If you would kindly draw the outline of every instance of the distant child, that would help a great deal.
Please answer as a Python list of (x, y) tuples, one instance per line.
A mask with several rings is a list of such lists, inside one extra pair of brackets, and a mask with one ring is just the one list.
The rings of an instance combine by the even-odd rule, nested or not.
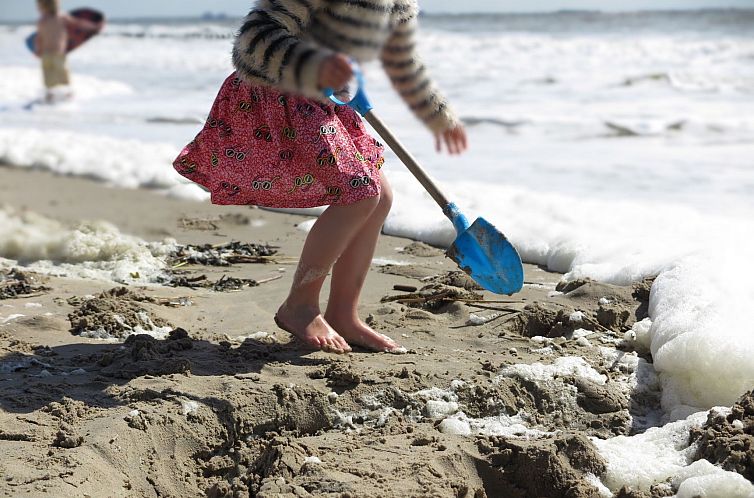
[[(46, 101), (51, 102), (55, 100), (55, 87), (71, 85), (66, 62), (66, 54), (68, 39), (65, 16), (60, 14), (59, 0), (37, 0), (37, 6), (41, 16), (37, 24), (37, 34), (35, 44), (35, 53), (40, 57), (46, 93)], [(69, 97), (72, 95), (67, 93), (65, 97)]]
[[(379, 58), (399, 94), (419, 119), (435, 134), (438, 152), (443, 142), (452, 155), (466, 149), (466, 132), (431, 80), (415, 49), (418, 8), (416, 0), (259, 0), (245, 19), (236, 39), (232, 58), (236, 69), (224, 82), (203, 129), (173, 163), (179, 173), (209, 189), (214, 204), (253, 205), (280, 208), (302, 208), (329, 205), (309, 231), (288, 296), (275, 315), (277, 325), (303, 341), (308, 347), (341, 353), (350, 351), (353, 344), (374, 351), (397, 351), (400, 345), (360, 321), (357, 312), (358, 302), (382, 226), (391, 207), (392, 191), (381, 171), (384, 147), (367, 133), (359, 115), (350, 108), (335, 106), (323, 97), (323, 88), (343, 89), (354, 74), (349, 58), (362, 62)], [(332, 270), (331, 288), (325, 315), (320, 312), (319, 297), (325, 278)]]

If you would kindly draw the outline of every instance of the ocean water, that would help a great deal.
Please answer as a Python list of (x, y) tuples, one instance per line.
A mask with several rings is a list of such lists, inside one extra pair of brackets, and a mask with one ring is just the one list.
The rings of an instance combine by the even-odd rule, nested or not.
[[(368, 89), (377, 111), (467, 214), (485, 216), (505, 232), (527, 261), (574, 278), (588, 277), (623, 285), (656, 275), (651, 296), (648, 342), (663, 388), (665, 421), (685, 419), (691, 413), (718, 405), (728, 406), (754, 383), (753, 267), (754, 234), (754, 10), (610, 14), (570, 13), (535, 15), (425, 16), (419, 46), (428, 66), (468, 128), (472, 150), (460, 159), (435, 154), (431, 136), (411, 117), (376, 64), (366, 65)], [(236, 22), (160, 21), (111, 22), (104, 33), (70, 56), (77, 100), (55, 106), (24, 107), (42, 93), (37, 61), (24, 49), (23, 40), (34, 28), (29, 25), (0, 26), (0, 160), (18, 167), (34, 167), (95, 178), (110, 184), (205, 200), (207, 194), (183, 181), (169, 166), (176, 153), (198, 132), (221, 83), (231, 70), (229, 54)], [(445, 245), (453, 240), (452, 226), (392, 154), (385, 168), (396, 192), (396, 202), (385, 232)]]

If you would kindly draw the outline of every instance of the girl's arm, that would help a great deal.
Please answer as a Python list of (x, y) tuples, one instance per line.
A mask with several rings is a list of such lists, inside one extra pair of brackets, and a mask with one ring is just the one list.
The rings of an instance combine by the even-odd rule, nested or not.
[(398, 23), (383, 49), (381, 55), (382, 64), (393, 85), (406, 103), (418, 118), (425, 123), (428, 128), (438, 136), (459, 128), (460, 123), (444, 97), (429, 76), (427, 68), (420, 59), (416, 50), (417, 13), (415, 9), (405, 11), (405, 16)]
[(301, 34), (309, 24), (313, 14), (321, 7), (323, 0), (260, 0), (246, 17), (237, 37), (233, 49), (233, 63), (239, 76), (249, 83), (274, 86), (283, 90), (297, 93), (307, 97), (321, 99), (322, 95), (318, 83), (320, 64), (334, 53), (301, 39)]

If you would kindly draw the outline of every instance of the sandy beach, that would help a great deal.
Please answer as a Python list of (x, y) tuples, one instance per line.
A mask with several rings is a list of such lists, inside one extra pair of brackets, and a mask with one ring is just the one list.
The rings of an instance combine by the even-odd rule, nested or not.
[[(406, 354), (378, 354), (358, 351), (342, 356), (303, 350), (273, 324), (272, 314), (285, 295), (305, 232), (295, 226), (308, 218), (243, 207), (221, 207), (166, 198), (147, 191), (110, 188), (85, 180), (3, 168), (0, 196), (6, 209), (28, 210), (71, 226), (95, 217), (149, 242), (173, 238), (180, 244), (256, 243), (273, 245), (275, 254), (222, 266), (176, 263), (172, 275), (195, 288), (164, 285), (122, 285), (106, 281), (3, 271), (0, 307), (0, 442), (3, 452), (0, 487), (4, 496), (427, 496), (450, 497), (601, 496), (597, 478), (607, 467), (590, 438), (636, 433), (657, 402), (657, 392), (632, 392), (629, 356), (625, 333), (646, 316), (649, 282), (624, 288), (582, 280), (559, 285), (562, 276), (527, 264), (525, 291), (509, 298), (482, 292), (435, 247), (383, 235), (365, 290), (360, 313), (377, 329), (403, 344)], [(95, 330), (106, 330), (108, 340), (85, 337)], [(419, 293), (393, 289), (397, 285), (422, 289)], [(152, 335), (137, 335), (140, 326)]]
[[(469, 135), (469, 150), (462, 156), (435, 153), (433, 136), (414, 118), (378, 61), (364, 62), (365, 86), (379, 116), (466, 215), (483, 217), (503, 232), (525, 262), (525, 288), (511, 297), (485, 293), (443, 255), (456, 236), (454, 228), (393, 152), (387, 150), (383, 169), (395, 195), (358, 309), (362, 319), (403, 346), (395, 355), (356, 350), (343, 356), (305, 350), (272, 320), (291, 283), (303, 243), (318, 211), (276, 212), (245, 206), (213, 207), (207, 192), (179, 175), (170, 164), (206, 122), (219, 88), (234, 68), (230, 49), (249, 3), (203, 2), (92, 2), (107, 15), (107, 27), (68, 58), (75, 98), (46, 106), (38, 61), (24, 43), (38, 28), (34, 2), (6, 2), (0, 14), (0, 353), (0, 496), (141, 497), (445, 497), (754, 498), (754, 326), (747, 316), (754, 307), (754, 167), (754, 9), (678, 0), (680, 10), (645, 10), (635, 2), (580, 10), (580, 2), (524, 14), (531, 6), (498, 2), (452, 2), (454, 12), (443, 12), (442, 2), (424, 2), (416, 49)], [(241, 133), (224, 156), (260, 144)], [(311, 177), (321, 180), (319, 160)]]

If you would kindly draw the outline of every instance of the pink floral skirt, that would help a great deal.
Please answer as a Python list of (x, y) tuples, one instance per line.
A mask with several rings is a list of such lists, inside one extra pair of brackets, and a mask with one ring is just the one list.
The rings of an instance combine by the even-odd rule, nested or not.
[(349, 204), (381, 194), (379, 170), (383, 163), (383, 146), (366, 132), (360, 116), (350, 108), (324, 104), (299, 96), (281, 93), (273, 88), (248, 85), (232, 74), (225, 81), (214, 103), (205, 125), (193, 141), (186, 146), (174, 162), (175, 168), (181, 175), (209, 189), (213, 204), (252, 205), (282, 208), (297, 208)]

